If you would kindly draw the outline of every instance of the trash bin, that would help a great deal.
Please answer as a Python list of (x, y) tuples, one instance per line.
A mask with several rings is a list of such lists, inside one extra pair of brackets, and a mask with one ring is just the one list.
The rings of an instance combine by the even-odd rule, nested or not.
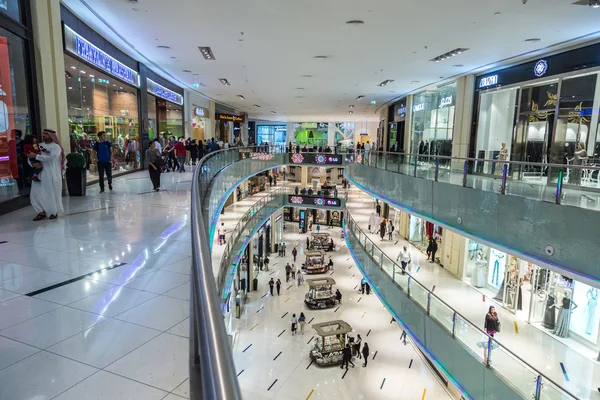
[(279, 245), (280, 244), (276, 243), (274, 245), (274, 252), (277, 252), (278, 254), (279, 249)]
[(259, 279), (255, 278), (253, 280), (253, 290), (256, 291), (258, 290), (258, 280)]

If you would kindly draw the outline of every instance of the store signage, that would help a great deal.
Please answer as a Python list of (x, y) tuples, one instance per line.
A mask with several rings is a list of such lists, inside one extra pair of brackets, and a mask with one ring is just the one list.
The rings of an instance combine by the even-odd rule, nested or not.
[(446, 106), (451, 105), (453, 101), (453, 96), (451, 95), (446, 97), (445, 97), (440, 100), (440, 104), (438, 108), (442, 108)]
[(220, 120), (226, 121), (239, 122), (243, 122), (243, 117), (235, 116), (226, 114), (222, 114), (218, 113), (217, 115), (216, 113), (216, 118)]
[(286, 127), (282, 126), (278, 127), (276, 127), (275, 130), (277, 132), (286, 132)]
[(342, 164), (342, 156), (340, 155), (329, 154), (307, 153), (295, 153), (290, 156), (290, 161), (295, 164), (317, 164), (321, 165)]
[(207, 117), (208, 113), (209, 112), (205, 109), (200, 107), (196, 107), (195, 110), (195, 115), (201, 117)]
[(421, 104), (414, 105), (413, 108), (413, 112), (423, 111), (425, 108), (425, 104), (423, 103), (419, 103)]
[(546, 74), (548, 68), (548, 64), (547, 61), (542, 59), (542, 60), (537, 61), (534, 68), (534, 75), (537, 77), (541, 77)]
[(492, 75), (485, 77), (481, 78), (479, 85), (479, 88), (486, 88), (492, 86), (494, 86), (498, 84), (498, 75)]
[(121, 63), (78, 34), (68, 26), (64, 24), (65, 49), (70, 53), (80, 58), (97, 67), (103, 71), (124, 81), (139, 88), (139, 74), (134, 70)]
[(402, 104), (398, 109), (396, 113), (402, 117), (404, 117), (406, 113), (406, 105)]
[(299, 205), (311, 206), (326, 207), (341, 207), (341, 203), (340, 199), (336, 198), (331, 198), (316, 196), (288, 195), (288, 202), (292, 204)]
[(147, 79), (147, 91), (152, 94), (176, 104), (183, 105), (183, 96), (159, 84), (148, 78)]

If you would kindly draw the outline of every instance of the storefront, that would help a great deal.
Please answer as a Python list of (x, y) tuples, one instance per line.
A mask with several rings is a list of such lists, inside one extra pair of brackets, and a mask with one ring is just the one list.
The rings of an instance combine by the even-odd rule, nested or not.
[[(434, 90), (429, 90), (418, 93), (413, 96), (413, 102), (411, 113), (410, 152), (414, 154), (452, 156), (452, 144), (456, 96), (456, 82), (450, 84), (438, 87)], [(401, 111), (400, 103), (396, 112)]]
[[(153, 79), (146, 77), (148, 112), (148, 130), (150, 139), (159, 138), (163, 146), (167, 142), (167, 138), (172, 136), (179, 138), (184, 136), (184, 113), (183, 106), (184, 102), (183, 93), (183, 89), (178, 88), (167, 82), (156, 83), (161, 78), (154, 74)], [(166, 87), (167, 84), (173, 87), (173, 90)]]
[(140, 152), (139, 105), (138, 90), (140, 83), (135, 61), (118, 54), (110, 55), (64, 23), (64, 55), (68, 113), (70, 132), (70, 152), (83, 152), (87, 160), (88, 180), (98, 179), (97, 159), (93, 146), (98, 137), (99, 132), (106, 132), (106, 140), (113, 143), (112, 151), (113, 175), (137, 169), (141, 167)]
[(575, 340), (597, 351), (599, 335), (600, 316), (597, 311), (598, 289), (552, 271), (540, 267), (534, 264), (472, 240), (467, 240), (467, 255), (462, 279), (488, 297), (492, 298), (508, 310), (545, 332), (568, 344), (570, 340)]
[(286, 125), (256, 125), (256, 136), (257, 144), (266, 143), (277, 146), (286, 146)]
[(340, 227), (342, 226), (343, 216), (343, 211), (320, 209), (306, 209), (295, 207), (285, 207), (283, 216), (285, 221), (299, 223), (301, 218), (301, 212), (305, 212), (306, 221), (308, 231), (312, 226), (313, 230), (315, 224), (323, 226)]
[[(470, 143), (470, 157), (482, 159), (473, 166), (475, 173), (500, 175), (504, 165), (494, 160), (507, 160), (537, 163), (593, 165), (597, 164), (600, 147), (600, 136), (598, 132), (598, 116), (600, 105), (600, 81), (598, 77), (600, 61), (600, 45), (593, 45), (477, 76), (475, 88), (474, 121)], [(556, 182), (559, 168), (550, 168), (540, 165), (512, 167), (507, 170), (510, 178), (533, 182)], [(599, 187), (597, 172), (572, 170), (567, 167), (563, 169), (565, 184)]]
[(37, 101), (37, 88), (35, 75), (33, 35), (29, 10), (29, 1), (21, 1), (13, 0), (0, 2), (0, 85), (2, 89), (0, 93), (0, 101), (4, 109), (4, 117), (0, 126), (0, 214), (10, 211), (14, 208), (26, 203), (30, 188), (29, 174), (30, 170), (23, 152), (23, 140), (28, 136), (33, 135), (39, 138), (40, 132), (39, 109)]
[(387, 150), (394, 152), (404, 152), (405, 130), (407, 107), (407, 99), (403, 98), (390, 106), (388, 112), (388, 120), (389, 121), (388, 131)]
[(320, 122), (308, 122), (306, 123), (294, 123), (294, 140), (295, 144), (319, 147), (319, 146), (323, 147), (327, 146), (327, 139), (329, 124)]
[(426, 253), (430, 238), (434, 237), (438, 243), (438, 248), (441, 248), (442, 227), (410, 214), (409, 221), (409, 232), (408, 240), (416, 247)]
[(224, 142), (233, 143), (239, 143), (242, 133), (242, 125), (244, 122), (244, 117), (242, 117), (235, 115), (219, 113), (215, 113), (215, 120), (217, 125), (217, 129), (215, 133), (215, 140), (218, 141), (220, 140)]
[(208, 133), (206, 130), (206, 122), (209, 117), (209, 110), (205, 108), (193, 105), (192, 110), (192, 139), (196, 139), (198, 141), (202, 140), (206, 141), (206, 140), (210, 139)]

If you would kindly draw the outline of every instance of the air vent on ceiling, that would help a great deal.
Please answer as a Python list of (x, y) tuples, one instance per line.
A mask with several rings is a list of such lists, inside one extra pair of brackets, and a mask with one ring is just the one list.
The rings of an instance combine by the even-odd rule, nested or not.
[(198, 47), (201, 53), (206, 60), (215, 60), (214, 54), (213, 53), (210, 47), (204, 47), (200, 46)]
[(440, 62), (461, 54), (470, 49), (466, 48), (456, 48), (456, 49), (438, 56), (430, 60), (430, 61), (435, 62)]

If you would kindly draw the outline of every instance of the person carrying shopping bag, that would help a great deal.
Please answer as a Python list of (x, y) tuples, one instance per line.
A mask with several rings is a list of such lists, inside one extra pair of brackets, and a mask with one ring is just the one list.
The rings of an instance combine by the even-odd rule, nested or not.
[(405, 274), (406, 268), (411, 262), (411, 256), (406, 245), (404, 245), (403, 248), (398, 255), (396, 261), (400, 260), (402, 269), (402, 274)]

